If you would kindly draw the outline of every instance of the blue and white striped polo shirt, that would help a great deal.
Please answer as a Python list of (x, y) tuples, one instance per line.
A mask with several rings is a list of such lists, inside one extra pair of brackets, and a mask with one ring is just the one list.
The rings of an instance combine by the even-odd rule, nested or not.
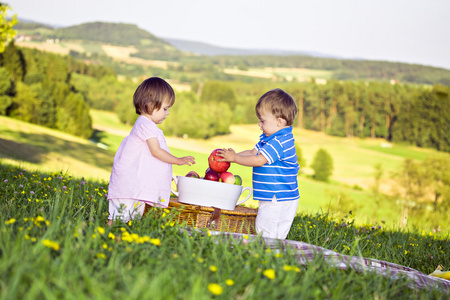
[(295, 147), (294, 137), (292, 133), (292, 127), (288, 127), (280, 130), (270, 136), (260, 135), (260, 141), (255, 145), (255, 149), (266, 158), (268, 162), (262, 166), (253, 168), (253, 199), (261, 201), (272, 201), (273, 196), (276, 196), (277, 201), (291, 201), (299, 199), (299, 194), (297, 177), (299, 169)]

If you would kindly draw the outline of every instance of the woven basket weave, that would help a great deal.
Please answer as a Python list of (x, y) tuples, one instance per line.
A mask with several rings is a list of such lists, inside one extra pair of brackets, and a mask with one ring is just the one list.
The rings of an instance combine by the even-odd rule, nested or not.
[[(211, 230), (238, 233), (256, 234), (255, 223), (257, 213), (257, 209), (254, 209), (242, 206), (236, 206), (235, 210), (227, 210), (210, 207), (191, 205), (178, 202), (176, 198), (171, 198), (169, 204), (168, 208), (177, 210), (178, 214), (177, 219), (178, 223), (197, 228), (207, 228)], [(145, 206), (144, 216), (151, 207), (150, 205)]]

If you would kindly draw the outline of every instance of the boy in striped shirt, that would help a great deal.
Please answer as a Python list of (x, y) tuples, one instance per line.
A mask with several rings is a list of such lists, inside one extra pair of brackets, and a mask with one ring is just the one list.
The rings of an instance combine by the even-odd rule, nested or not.
[(264, 94), (257, 102), (255, 110), (260, 121), (259, 126), (263, 133), (253, 149), (237, 153), (232, 149), (223, 149), (217, 153), (223, 157), (223, 161), (233, 162), (245, 166), (253, 167), (253, 199), (259, 200), (259, 208), (255, 224), (257, 233), (261, 233), (263, 237), (285, 239), (289, 231), (296, 213), (299, 201), (299, 194), (297, 177), (299, 169), (295, 147), (295, 141), (292, 132), (292, 126), (298, 111), (295, 101), (289, 94), (280, 89), (273, 89)]

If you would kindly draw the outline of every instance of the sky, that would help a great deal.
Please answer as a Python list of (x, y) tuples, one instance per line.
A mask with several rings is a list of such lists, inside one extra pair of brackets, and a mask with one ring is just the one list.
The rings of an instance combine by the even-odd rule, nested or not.
[(63, 27), (98, 21), (133, 24), (161, 38), (174, 38), (202, 42), (221, 47), (249, 49), (271, 49), (316, 52), (347, 59), (358, 59), (381, 60), (426, 65), (450, 69), (450, 0), (229, 0), (225, 1), (207, 0), (56, 0), (2, 0), (13, 8), (10, 12), (21, 18)]

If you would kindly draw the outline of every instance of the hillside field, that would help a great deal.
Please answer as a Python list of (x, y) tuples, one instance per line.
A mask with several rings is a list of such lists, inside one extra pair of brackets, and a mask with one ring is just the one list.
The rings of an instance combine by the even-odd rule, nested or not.
[[(351, 139), (332, 137), (316, 132), (294, 128), (294, 135), (302, 150), (307, 165), (302, 166), (299, 182), (301, 193), (299, 212), (307, 212), (328, 211), (330, 204), (343, 197), (351, 199), (355, 206), (354, 213), (359, 214), (359, 219), (374, 222), (385, 220), (395, 226), (398, 217), (389, 205), (374, 212), (373, 196), (369, 189), (373, 185), (374, 168), (375, 164), (381, 164), (384, 171), (382, 190), (389, 194), (391, 185), (390, 174), (399, 168), (406, 157), (422, 160), (429, 155), (449, 155), (428, 149), (421, 149), (409, 146), (393, 145), (389, 148), (384, 148), (381, 140), (359, 139), (355, 138)], [(97, 141), (89, 141), (53, 130), (5, 117), (0, 117), (0, 159), (6, 163), (17, 165), (27, 169), (67, 173), (73, 176), (108, 181), (112, 165), (114, 154), (123, 138), (132, 128), (121, 124), (114, 113), (102, 111), (91, 110)], [(230, 134), (216, 137), (206, 140), (165, 137), (172, 153), (177, 156), (193, 155), (196, 159), (195, 166), (173, 166), (174, 175), (184, 175), (192, 169), (202, 175), (207, 167), (207, 159), (211, 151), (217, 148), (231, 147), (238, 151), (252, 148), (260, 135), (260, 131), (256, 123), (249, 125), (232, 125)], [(309, 167), (318, 148), (325, 148), (331, 155), (334, 162), (334, 171), (330, 183), (319, 182), (311, 179), (312, 171)], [(242, 177), (244, 186), (251, 186), (251, 169), (234, 164), (230, 168), (231, 172)], [(248, 200), (246, 205), (256, 207), (256, 201)]]

